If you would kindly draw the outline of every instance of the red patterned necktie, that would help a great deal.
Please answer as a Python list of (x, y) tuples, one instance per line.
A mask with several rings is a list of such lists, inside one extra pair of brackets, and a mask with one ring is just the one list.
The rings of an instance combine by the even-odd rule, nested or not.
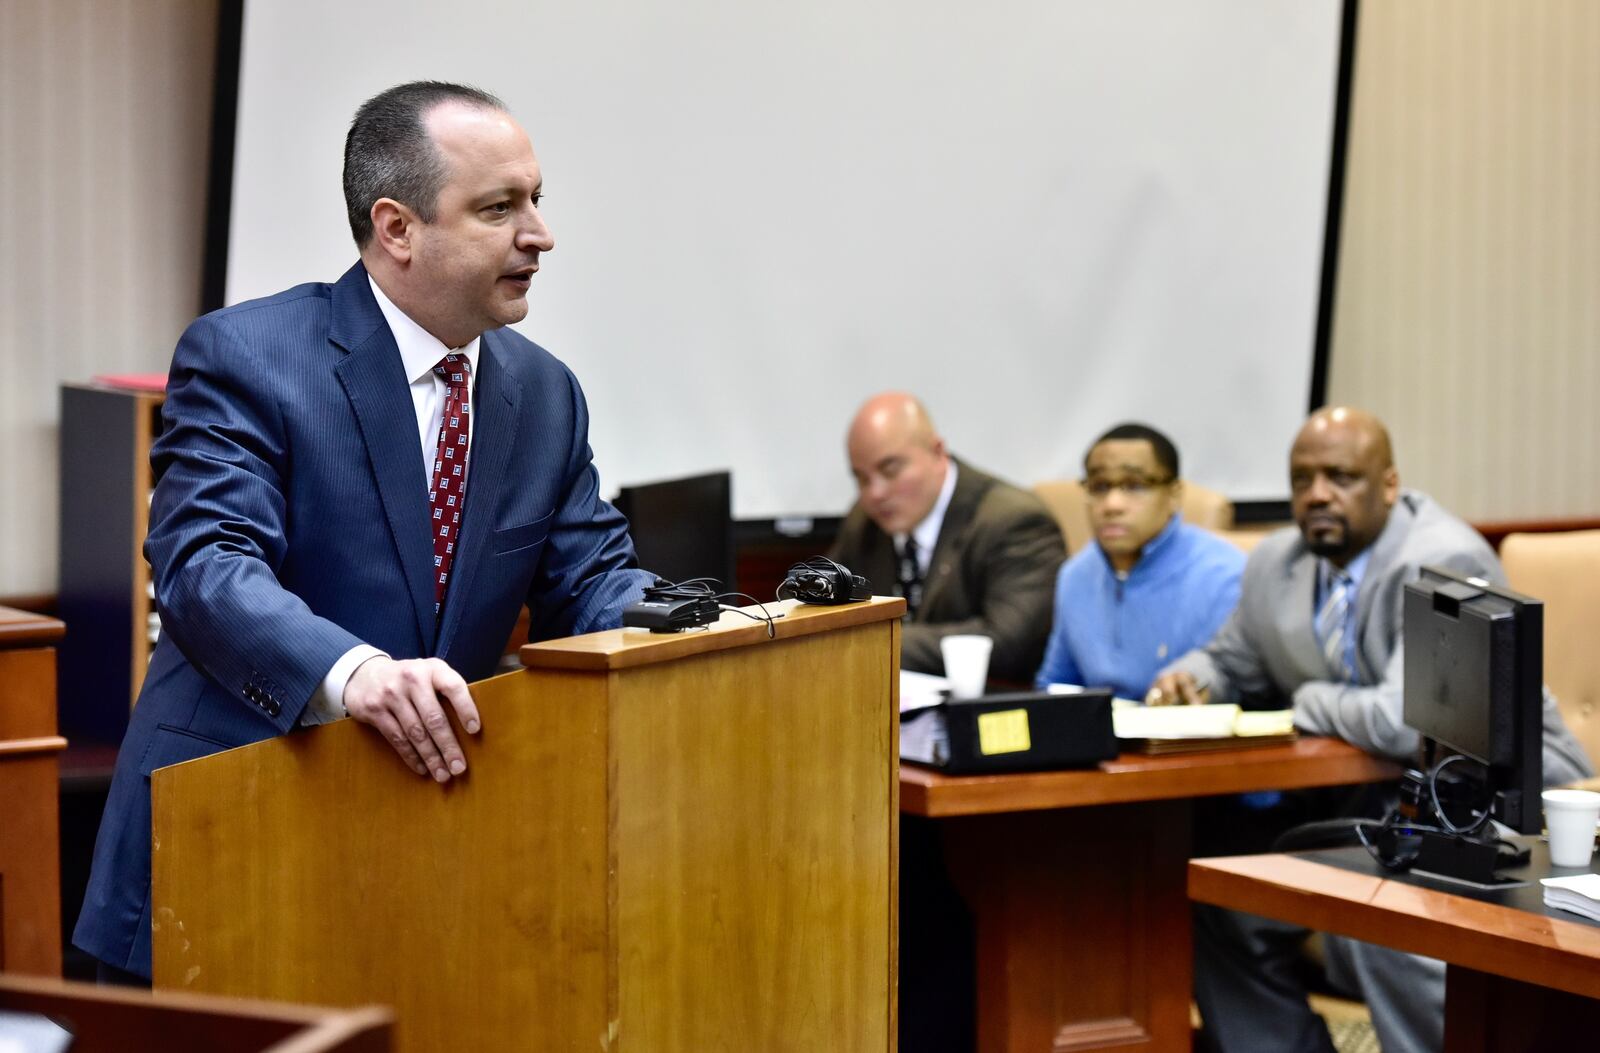
[(442, 608), (464, 507), (470, 394), (470, 363), (464, 355), (452, 353), (444, 357), (433, 369), (434, 374), (444, 380), (447, 387), (429, 493), (434, 549), (436, 616)]

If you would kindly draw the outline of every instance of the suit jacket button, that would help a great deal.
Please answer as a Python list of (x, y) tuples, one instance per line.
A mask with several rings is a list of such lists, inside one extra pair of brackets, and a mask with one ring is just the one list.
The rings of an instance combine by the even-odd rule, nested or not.
[(265, 705), (265, 709), (270, 716), (277, 717), (281, 711), (280, 705), (274, 701), (268, 701)]

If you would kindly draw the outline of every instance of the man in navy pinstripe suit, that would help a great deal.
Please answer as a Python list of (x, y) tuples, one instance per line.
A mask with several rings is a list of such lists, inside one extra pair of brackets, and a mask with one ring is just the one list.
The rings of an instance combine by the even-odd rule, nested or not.
[(102, 962), (105, 979), (137, 983), (150, 977), (150, 773), (157, 768), (345, 716), (371, 726), (418, 775), (444, 783), (466, 771), (466, 760), (450, 716), (470, 735), (481, 723), (465, 683), (490, 674), (524, 604), (535, 640), (613, 627), (651, 577), (638, 569), (624, 519), (600, 497), (587, 439), (587, 406), (574, 376), (549, 353), (503, 327), (526, 316), (528, 283), (554, 242), (540, 212), (541, 172), (527, 136), (498, 100), (472, 88), (422, 81), (388, 90), (360, 107), (346, 140), (344, 188), (360, 261), (335, 284), (310, 284), (203, 316), (181, 338), (170, 370), (163, 434), (151, 453), (158, 481), (145, 553), (152, 564), (163, 630), (121, 750), (74, 942)]

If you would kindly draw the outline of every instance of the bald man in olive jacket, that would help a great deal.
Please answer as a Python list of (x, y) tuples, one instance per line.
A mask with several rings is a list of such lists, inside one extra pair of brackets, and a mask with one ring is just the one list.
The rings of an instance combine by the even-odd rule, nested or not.
[(910, 610), (902, 637), (902, 667), (942, 675), (941, 637), (954, 634), (982, 634), (994, 639), (989, 671), (991, 678), (1030, 684), (1040, 664), (1051, 623), (1054, 578), (1066, 555), (1060, 528), (1039, 498), (951, 457), (921, 402), (906, 393), (890, 392), (874, 396), (859, 410), (848, 433), (848, 453), (860, 498), (847, 517), (831, 555), (871, 581), (876, 593), (906, 596)]

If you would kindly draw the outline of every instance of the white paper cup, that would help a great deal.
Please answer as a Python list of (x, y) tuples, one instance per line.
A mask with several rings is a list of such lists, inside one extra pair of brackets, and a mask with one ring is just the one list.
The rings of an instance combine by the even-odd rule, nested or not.
[(984, 694), (987, 678), (988, 666), (993, 644), (991, 637), (979, 635), (950, 635), (942, 638), (940, 642), (946, 677), (949, 682), (952, 696), (959, 699), (977, 698)]
[(1597, 826), (1600, 821), (1600, 793), (1571, 789), (1544, 790), (1542, 796), (1549, 838), (1549, 851), (1552, 865), (1565, 868), (1588, 867), (1591, 861)]

